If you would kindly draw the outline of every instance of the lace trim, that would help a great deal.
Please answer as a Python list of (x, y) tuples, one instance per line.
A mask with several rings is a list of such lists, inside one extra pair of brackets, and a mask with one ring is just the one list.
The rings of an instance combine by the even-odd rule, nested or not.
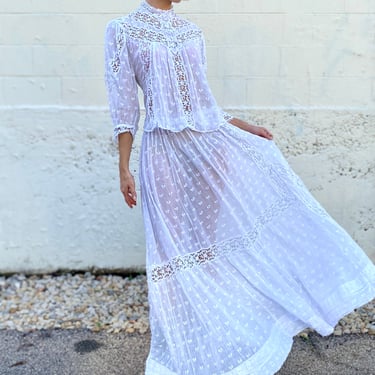
[[(305, 206), (322, 217), (328, 219), (332, 219), (327, 212), (310, 194), (300, 177), (290, 168), (288, 168), (281, 164), (272, 165), (266, 162), (262, 154), (260, 153), (252, 146), (239, 140), (240, 147), (251, 156), (254, 161), (260, 166), (260, 168), (267, 171), (276, 183), (276, 188), (283, 194), (288, 194), (293, 195), (299, 199)], [(297, 189), (290, 189), (289, 183), (292, 182)], [(235, 133), (235, 131), (234, 127), (230, 127), (227, 131)], [(239, 137), (235, 134), (235, 138)]]
[(110, 63), (113, 73), (118, 73), (120, 69), (121, 64), (120, 55), (125, 43), (125, 38), (124, 31), (121, 27), (119, 31), (119, 32), (116, 33), (116, 52), (112, 59)]
[(122, 21), (122, 26), (127, 32), (127, 36), (133, 39), (151, 42), (157, 42), (162, 43), (168, 46), (172, 43), (172, 44), (176, 44), (183, 43), (189, 40), (197, 39), (202, 37), (202, 31), (198, 29), (190, 29), (175, 36), (176, 40), (174, 42), (173, 38), (168, 38), (162, 31), (158, 32), (158, 28), (146, 28), (148, 24), (138, 27)]
[(179, 87), (179, 91), (183, 108), (184, 114), (189, 124), (194, 124), (192, 113), (192, 108), (191, 103), (190, 92), (183, 63), (180, 53), (176, 53), (173, 60), (174, 62), (174, 66), (176, 73)]
[(257, 219), (252, 230), (245, 235), (229, 239), (213, 245), (211, 247), (199, 250), (198, 251), (181, 256), (177, 256), (173, 258), (168, 262), (161, 265), (153, 266), (151, 268), (151, 278), (154, 283), (170, 278), (178, 272), (191, 269), (195, 267), (212, 261), (216, 259), (230, 254), (243, 249), (248, 249), (252, 247), (257, 238), (258, 238), (262, 228), (271, 221), (290, 207), (294, 201), (293, 197), (289, 196), (290, 197), (285, 197), (277, 201), (267, 208)]
[(222, 113), (224, 120), (228, 122), (234, 118), (233, 116), (226, 112), (222, 111)]
[(145, 11), (147, 12), (140, 11), (134, 12), (134, 18), (137, 22), (146, 24), (154, 27), (160, 29), (164, 28), (169, 26), (173, 28), (180, 28), (189, 25), (189, 22), (179, 17), (173, 12), (165, 14), (156, 14), (152, 13)]
[[(275, 181), (275, 186), (280, 193), (282, 198), (274, 203), (265, 210), (262, 215), (258, 217), (251, 232), (245, 235), (230, 239), (201, 250), (181, 256), (177, 256), (173, 258), (168, 262), (160, 265), (155, 265), (151, 267), (151, 278), (153, 282), (159, 282), (169, 278), (178, 272), (190, 269), (199, 265), (201, 265), (244, 248), (251, 248), (253, 244), (258, 237), (262, 228), (274, 218), (282, 213), (286, 210), (295, 202), (299, 200), (306, 206), (321, 216), (326, 218), (330, 218), (327, 212), (314, 200), (306, 192), (306, 188), (300, 178), (290, 169), (281, 164), (274, 165), (267, 163), (262, 154), (257, 151), (256, 148), (244, 142), (239, 139), (239, 146), (252, 157), (255, 163)], [(228, 124), (227, 132), (232, 132), (236, 139), (239, 138), (234, 127)], [(290, 181), (297, 187), (293, 191), (290, 187)]]
[(134, 127), (130, 125), (125, 124), (121, 124), (114, 127), (113, 135), (113, 139), (114, 141), (118, 141), (118, 135), (122, 133), (130, 132), (134, 139)]
[(152, 76), (148, 74), (151, 66), (151, 54), (149, 46), (147, 43), (142, 43), (142, 46), (140, 54), (141, 59), (144, 69), (146, 78), (145, 85), (146, 88), (145, 93), (146, 93), (145, 97), (146, 101), (145, 105), (147, 108), (147, 112), (150, 117), (150, 118), (154, 118), (153, 104), (154, 102), (153, 97), (153, 93), (152, 86), (153, 88)]
[(159, 15), (174, 13), (173, 3), (172, 5), (171, 3), (171, 8), (169, 9), (164, 10), (164, 9), (157, 8), (148, 3), (146, 0), (144, 0), (141, 2), (141, 6), (147, 11), (156, 14), (161, 14)]

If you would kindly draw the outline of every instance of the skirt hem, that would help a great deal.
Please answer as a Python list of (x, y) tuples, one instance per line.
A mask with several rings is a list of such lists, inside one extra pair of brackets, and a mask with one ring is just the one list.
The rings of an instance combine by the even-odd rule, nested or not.
[[(255, 355), (248, 359), (238, 366), (225, 372), (212, 373), (212, 375), (273, 375), (280, 369), (291, 351), (293, 343), (293, 337), (305, 329), (312, 328), (310, 325), (297, 320), (291, 322), (290, 318), (283, 317), (276, 322), (269, 338), (260, 350)], [(334, 327), (339, 321), (342, 318), (353, 310), (362, 306), (374, 298), (375, 292), (370, 283), (366, 288), (360, 288), (355, 295), (351, 294), (351, 299), (341, 306), (330, 311), (332, 326), (327, 325), (322, 329), (315, 328), (320, 335), (327, 336), (333, 333)], [(178, 375), (178, 372), (172, 371), (163, 365), (152, 359), (149, 354), (146, 363), (145, 375)], [(375, 266), (371, 266), (366, 267), (362, 274), (369, 275), (370, 279), (375, 276), (373, 270)], [(337, 293), (333, 293), (336, 297), (328, 297), (328, 299), (338, 299)], [(202, 369), (202, 374), (204, 374), (205, 369)], [(272, 344), (272, 348), (268, 347)]]

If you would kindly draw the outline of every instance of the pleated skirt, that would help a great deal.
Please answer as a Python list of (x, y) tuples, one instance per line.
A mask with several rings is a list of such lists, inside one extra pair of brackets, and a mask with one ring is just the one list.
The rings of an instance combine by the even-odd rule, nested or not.
[(261, 375), (274, 374), (282, 365), (291, 349), (293, 336), (308, 326), (322, 335), (330, 335), (340, 318), (375, 297), (375, 266), (343, 228), (339, 226), (313, 197), (301, 180), (292, 170), (274, 142), (225, 124), (217, 130), (205, 133), (187, 129), (179, 132), (157, 129), (143, 134), (141, 150), (140, 173), (141, 198), (147, 248), (146, 259), (150, 312), (151, 346), (146, 365), (146, 375), (213, 375), (217, 374), (238, 375)]

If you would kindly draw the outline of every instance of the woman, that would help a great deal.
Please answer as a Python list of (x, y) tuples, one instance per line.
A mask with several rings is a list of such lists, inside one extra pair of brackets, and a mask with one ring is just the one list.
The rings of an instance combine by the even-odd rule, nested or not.
[(134, 179), (129, 170), (129, 162), (133, 138), (138, 128), (139, 114), (137, 84), (143, 89), (146, 112), (140, 162), (140, 182), (147, 249), (147, 271), (150, 303), (151, 347), (146, 366), (146, 374), (154, 375), (183, 374), (273, 374), (280, 368), (292, 347), (292, 337), (306, 327), (312, 327), (324, 336), (330, 334), (341, 317), (373, 298), (375, 294), (375, 267), (353, 240), (322, 208), (291, 169), (272, 140), (272, 135), (267, 129), (249, 124), (224, 113), (217, 105), (207, 84), (204, 39), (198, 27), (175, 14), (172, 4), (179, 0), (143, 0), (133, 13), (109, 22), (106, 32), (106, 80), (115, 136), (119, 145), (121, 190), (128, 206), (132, 209), (137, 203)]

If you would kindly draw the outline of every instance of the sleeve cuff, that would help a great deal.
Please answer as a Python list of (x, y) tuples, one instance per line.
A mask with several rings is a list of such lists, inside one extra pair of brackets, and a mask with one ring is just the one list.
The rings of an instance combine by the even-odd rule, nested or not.
[(228, 122), (234, 118), (234, 116), (233, 116), (228, 113), (224, 111), (222, 111), (222, 113), (224, 120)]
[(116, 143), (118, 143), (118, 135), (122, 133), (130, 132), (132, 134), (133, 140), (135, 136), (135, 130), (134, 126), (127, 124), (120, 124), (116, 126), (115, 127), (113, 131), (113, 141)]

